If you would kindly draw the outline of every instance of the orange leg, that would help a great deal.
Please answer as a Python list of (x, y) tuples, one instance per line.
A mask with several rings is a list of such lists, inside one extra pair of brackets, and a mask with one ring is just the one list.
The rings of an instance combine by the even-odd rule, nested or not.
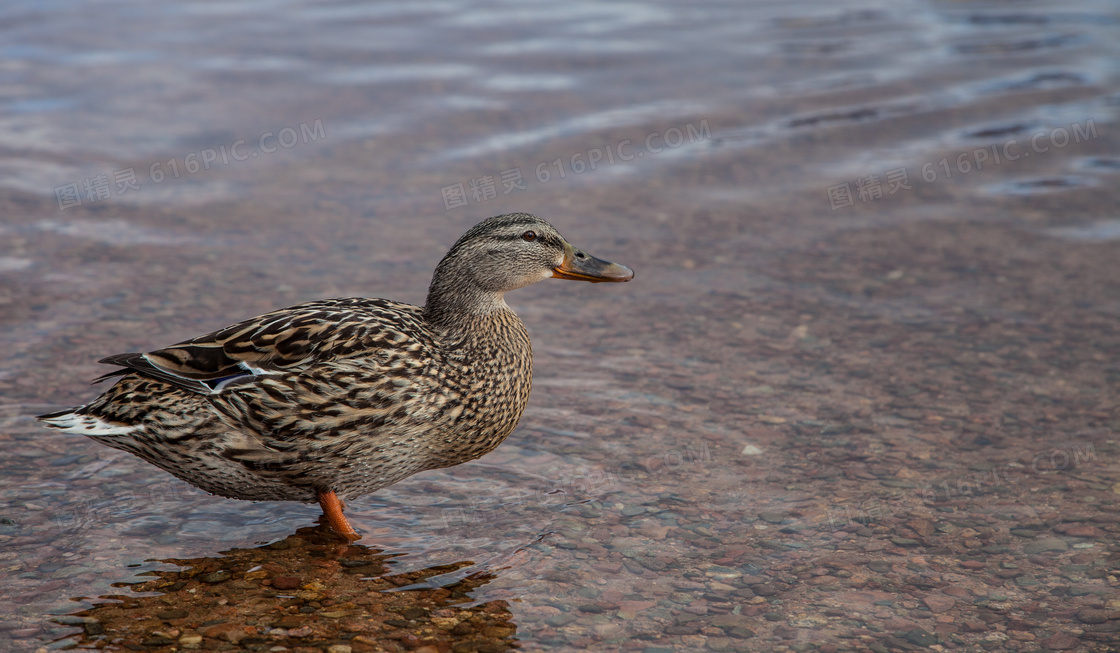
[(318, 500), (331, 530), (337, 535), (346, 541), (351, 542), (359, 540), (361, 537), (353, 528), (343, 514), (343, 505), (341, 501), (333, 491), (318, 491)]

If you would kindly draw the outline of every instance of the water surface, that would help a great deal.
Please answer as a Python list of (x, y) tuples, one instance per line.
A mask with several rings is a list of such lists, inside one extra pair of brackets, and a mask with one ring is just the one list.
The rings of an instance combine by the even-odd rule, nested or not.
[[(859, 647), (917, 629), (971, 651), (987, 635), (922, 604), (927, 591), (972, 582), (957, 564), (987, 546), (1024, 547), (1017, 526), (1061, 524), (1070, 502), (1111, 536), (1061, 535), (1081, 565), (1105, 565), (1114, 548), (1119, 335), (1117, 187), (1120, 28), (1114, 3), (820, 1), (703, 4), (450, 2), (410, 6), (354, 2), (6, 3), (0, 13), (0, 315), (0, 440), (0, 607), (14, 617), (0, 627), (0, 649), (72, 645), (80, 628), (49, 618), (83, 610), (176, 560), (207, 558), (284, 539), (315, 519), (311, 505), (239, 502), (209, 496), (128, 455), (37, 427), (32, 415), (90, 400), (102, 355), (157, 348), (284, 305), (321, 297), (380, 296), (421, 303), (434, 264), (468, 226), (490, 215), (524, 209), (551, 220), (577, 247), (635, 268), (635, 282), (617, 286), (547, 283), (509, 295), (534, 339), (536, 378), (530, 409), (506, 444), (477, 462), (416, 477), (348, 506), (353, 519), (397, 574), (470, 562), (434, 586), (483, 573), (468, 595), (479, 606), (501, 601), (526, 649), (775, 650), (819, 641)], [(1009, 583), (1003, 597), (1045, 640), (1074, 624), (1027, 609), (1072, 580), (1040, 572), (1041, 586)], [(1086, 594), (1106, 608), (1118, 600), (1110, 580), (1089, 576)], [(1077, 647), (1098, 645), (1113, 632), (1081, 624)], [(912, 550), (916, 519), (941, 525)], [(877, 574), (911, 573), (901, 587)]]

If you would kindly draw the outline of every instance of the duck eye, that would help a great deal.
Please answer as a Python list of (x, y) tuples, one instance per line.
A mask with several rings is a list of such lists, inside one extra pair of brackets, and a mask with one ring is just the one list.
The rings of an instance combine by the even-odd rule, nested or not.
[(533, 241), (537, 238), (537, 234), (534, 231), (530, 230), (522, 233), (522, 238), (526, 241)]

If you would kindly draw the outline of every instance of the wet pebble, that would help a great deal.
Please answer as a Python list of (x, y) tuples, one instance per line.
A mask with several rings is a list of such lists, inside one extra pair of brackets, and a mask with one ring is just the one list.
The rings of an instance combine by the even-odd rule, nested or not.
[(52, 572), (49, 576), (53, 579), (62, 579), (71, 578), (90, 571), (88, 567), (81, 565), (70, 565), (68, 566), (62, 567)]
[(1120, 619), (1120, 612), (1105, 610), (1101, 609), (1087, 608), (1077, 613), (1077, 620), (1085, 624), (1102, 624), (1114, 619)]
[(1079, 639), (1068, 633), (1060, 632), (1047, 637), (1040, 642), (1044, 648), (1051, 650), (1056, 650), (1060, 651), (1073, 649), (1079, 646), (1080, 642)]
[(1055, 538), (1046, 538), (1029, 542), (1023, 545), (1023, 552), (1027, 554), (1034, 554), (1046, 552), (1059, 552), (1069, 550), (1069, 545), (1066, 541)]
[(787, 515), (775, 512), (764, 512), (758, 514), (758, 518), (768, 523), (775, 524), (782, 524), (787, 519)]
[(232, 575), (228, 570), (217, 570), (200, 576), (200, 581), (213, 584), (221, 583), (230, 579)]
[(272, 579), (272, 587), (279, 590), (294, 590), (299, 588), (301, 584), (298, 578), (290, 576), (277, 576)]
[(188, 611), (180, 609), (173, 609), (155, 613), (157, 617), (164, 620), (182, 619), (187, 617), (189, 615)]

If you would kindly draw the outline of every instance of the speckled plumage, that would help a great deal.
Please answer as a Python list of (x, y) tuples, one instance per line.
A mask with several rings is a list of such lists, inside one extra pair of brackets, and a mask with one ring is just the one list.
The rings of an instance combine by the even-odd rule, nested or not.
[(347, 499), (367, 494), (424, 470), (450, 466), (480, 457), (498, 446), (517, 425), (529, 397), (532, 374), (532, 347), (523, 323), (504, 302), (503, 293), (551, 277), (624, 282), (634, 275), (627, 268), (589, 257), (567, 244), (549, 224), (529, 214), (511, 214), (485, 220), (462, 236), (436, 269), (424, 308), (382, 299), (324, 299), (286, 308), (147, 354), (121, 354), (101, 361), (124, 367), (103, 377), (122, 376), (113, 387), (85, 406), (40, 417), (51, 427), (86, 435), (113, 448), (128, 451), (209, 492), (239, 499), (315, 502), (318, 493), (332, 491)]

